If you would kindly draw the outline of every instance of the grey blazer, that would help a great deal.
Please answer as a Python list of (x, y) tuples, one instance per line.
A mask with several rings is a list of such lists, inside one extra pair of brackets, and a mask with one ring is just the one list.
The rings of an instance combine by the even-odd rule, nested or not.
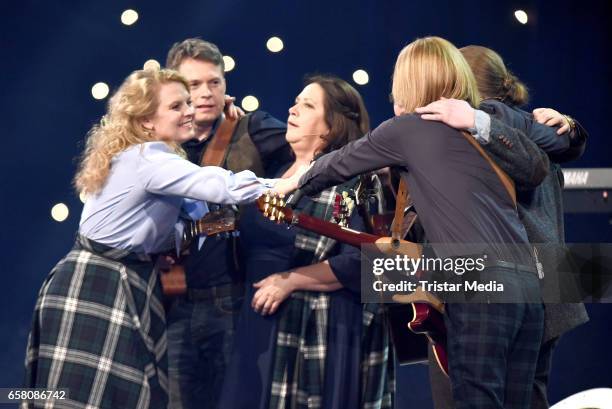
[[(559, 162), (577, 159), (583, 153), (587, 137), (586, 131), (578, 123), (574, 139), (567, 135), (559, 136), (555, 133), (557, 129), (538, 124), (529, 113), (495, 100), (486, 100), (480, 105), (481, 109), (500, 121), (522, 132), (511, 133), (507, 132), (502, 133), (494, 127), (496, 121), (492, 121), (491, 136), (490, 143), (483, 146), (509, 176), (515, 180), (517, 191), (518, 211), (531, 243), (541, 243), (564, 244), (563, 200), (562, 196), (563, 176)], [(543, 343), (558, 336), (589, 320), (583, 303), (545, 304), (545, 329)], [(525, 169), (529, 169), (533, 156), (526, 156), (514, 145), (525, 145), (526, 137), (536, 143), (550, 158), (549, 173), (539, 185), (534, 186), (531, 179), (525, 177)], [(550, 275), (552, 266), (544, 264), (544, 271)]]

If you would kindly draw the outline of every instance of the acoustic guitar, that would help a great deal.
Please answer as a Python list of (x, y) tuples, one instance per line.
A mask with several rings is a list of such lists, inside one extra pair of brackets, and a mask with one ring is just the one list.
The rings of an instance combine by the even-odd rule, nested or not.
[[(401, 365), (428, 362), (428, 349), (430, 344), (437, 362), (444, 374), (448, 375), (448, 364), (446, 348), (446, 331), (443, 318), (444, 304), (432, 294), (419, 290), (407, 295), (399, 295), (392, 297), (396, 303), (388, 305), (388, 318), (397, 358)], [(347, 217), (343, 214), (346, 210), (336, 202), (333, 216), (334, 222), (330, 222), (296, 211), (286, 204), (282, 195), (266, 194), (257, 199), (257, 206), (264, 216), (273, 221), (297, 226), (358, 248), (363, 244), (374, 244), (381, 253), (407, 255), (416, 259), (421, 256), (422, 245), (403, 240), (395, 241), (388, 237), (379, 236), (350, 229), (346, 225)]]

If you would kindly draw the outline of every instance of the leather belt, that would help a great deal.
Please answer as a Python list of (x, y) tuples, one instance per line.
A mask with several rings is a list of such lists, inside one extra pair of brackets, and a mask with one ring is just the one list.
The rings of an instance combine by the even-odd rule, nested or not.
[(204, 301), (222, 297), (233, 296), (238, 297), (243, 296), (245, 292), (245, 288), (244, 284), (226, 284), (207, 288), (188, 288), (185, 297), (190, 301)]
[(495, 260), (491, 262), (484, 262), (485, 268), (494, 267), (499, 267), (519, 271), (527, 272), (537, 274), (536, 266), (532, 266), (499, 260)]

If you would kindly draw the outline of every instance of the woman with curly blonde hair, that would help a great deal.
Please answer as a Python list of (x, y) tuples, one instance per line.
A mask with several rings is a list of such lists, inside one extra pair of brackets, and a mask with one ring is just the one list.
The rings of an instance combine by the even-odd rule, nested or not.
[[(262, 180), (249, 171), (234, 174), (218, 167), (198, 167), (181, 157), (180, 143), (191, 138), (193, 113), (186, 81), (176, 71), (162, 70), (135, 71), (127, 78), (109, 102), (107, 115), (91, 130), (75, 182), (77, 189), (88, 196), (81, 217), (75, 246), (53, 269), (43, 284), (36, 304), (26, 357), (26, 387), (66, 391), (55, 404), (73, 408), (167, 408), (166, 330), (158, 273), (154, 267), (155, 254), (169, 249), (173, 230), (185, 198), (218, 203), (237, 203), (253, 201), (271, 186), (283, 194), (292, 180)], [(42, 401), (23, 402), (25, 407), (37, 407)]]
[[(188, 86), (183, 77), (175, 71), (167, 70), (144, 71), (134, 76), (129, 85), (125, 84), (111, 99), (108, 106), (108, 113), (102, 119), (99, 125), (95, 125), (89, 133), (79, 170), (75, 177), (75, 186), (79, 192), (87, 194), (95, 193), (101, 188), (109, 173), (111, 160), (117, 153), (131, 146), (156, 140), (152, 132), (143, 126), (140, 120), (155, 113), (158, 101), (157, 90), (161, 83), (174, 82)], [(178, 153), (183, 152), (179, 144), (171, 140), (164, 141)], [(140, 103), (134, 104), (135, 99)]]

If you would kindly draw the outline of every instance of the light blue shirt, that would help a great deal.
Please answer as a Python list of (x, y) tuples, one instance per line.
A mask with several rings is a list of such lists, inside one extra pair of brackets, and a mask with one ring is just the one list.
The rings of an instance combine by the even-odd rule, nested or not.
[(182, 158), (173, 152), (168, 145), (162, 142), (150, 142), (133, 146), (119, 153), (112, 159), (110, 172), (104, 187), (98, 193), (87, 198), (81, 216), (79, 232), (88, 238), (114, 248), (126, 249), (139, 253), (156, 253), (173, 247), (173, 232), (182, 206), (186, 205), (183, 198), (227, 204), (250, 202), (274, 186), (275, 180), (258, 178), (251, 171), (243, 171), (236, 174), (218, 167), (200, 167)]

